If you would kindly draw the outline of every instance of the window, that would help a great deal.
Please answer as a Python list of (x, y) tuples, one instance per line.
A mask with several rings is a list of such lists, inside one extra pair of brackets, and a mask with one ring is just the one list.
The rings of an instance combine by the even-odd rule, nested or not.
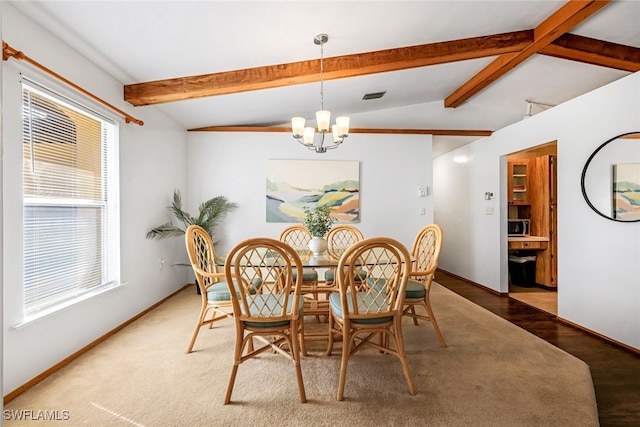
[(34, 83), (25, 80), (22, 91), (23, 141), (23, 166), (24, 312), (26, 319), (50, 311), (118, 284), (119, 276), (119, 220), (117, 206), (117, 124)]

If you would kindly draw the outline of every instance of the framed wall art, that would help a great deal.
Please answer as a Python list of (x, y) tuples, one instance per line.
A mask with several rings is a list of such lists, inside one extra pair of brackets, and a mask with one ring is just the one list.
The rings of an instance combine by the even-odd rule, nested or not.
[(268, 160), (266, 186), (266, 222), (283, 222), (288, 223), (303, 222), (305, 216), (304, 207), (312, 208), (316, 206), (330, 206), (332, 215), (340, 223), (354, 223), (360, 221), (360, 210), (359, 195), (360, 185), (358, 161), (289, 160)]
[(640, 220), (640, 163), (624, 163), (613, 165), (613, 218), (624, 221), (635, 221)]

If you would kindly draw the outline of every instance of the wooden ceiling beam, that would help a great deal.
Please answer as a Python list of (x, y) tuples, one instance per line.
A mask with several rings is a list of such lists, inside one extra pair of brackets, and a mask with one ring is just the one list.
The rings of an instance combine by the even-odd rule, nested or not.
[[(389, 134), (417, 134), (424, 135), (428, 134), (442, 136), (490, 136), (493, 132), (490, 130), (458, 130), (436, 129), (387, 129), (365, 128), (351, 128), (348, 133)], [(189, 129), (190, 132), (277, 132), (292, 133), (291, 127), (275, 127), (253, 126), (209, 126), (199, 128)]]
[(633, 72), (640, 71), (640, 48), (631, 46), (623, 45), (572, 34), (565, 34), (553, 42), (539, 51), (538, 53), (558, 58), (586, 63), (626, 71)]
[[(453, 62), (498, 55), (520, 51), (530, 45), (534, 39), (533, 29), (515, 32), (492, 35), (356, 54), (325, 58), (323, 62), (324, 71), (323, 76), (324, 80), (330, 80)], [(124, 99), (135, 106), (149, 105), (189, 99), (285, 86), (319, 81), (320, 77), (320, 59), (216, 73), (124, 85)]]
[(461, 105), (467, 100), (481, 91), (530, 57), (535, 54), (561, 36), (608, 4), (612, 0), (570, 0), (534, 29), (534, 41), (528, 46), (519, 52), (502, 54), (486, 67), (447, 97), (444, 103), (445, 107), (455, 108)]

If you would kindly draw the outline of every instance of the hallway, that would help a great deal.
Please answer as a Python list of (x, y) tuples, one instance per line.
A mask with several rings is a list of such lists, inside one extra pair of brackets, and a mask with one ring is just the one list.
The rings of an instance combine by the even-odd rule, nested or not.
[(557, 291), (544, 289), (540, 287), (524, 287), (509, 283), (509, 297), (517, 300), (533, 307), (547, 312), (554, 315), (557, 315)]

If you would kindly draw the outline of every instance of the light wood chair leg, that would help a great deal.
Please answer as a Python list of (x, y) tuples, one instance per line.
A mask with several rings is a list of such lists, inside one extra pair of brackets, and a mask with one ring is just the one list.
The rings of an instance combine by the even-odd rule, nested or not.
[(446, 348), (447, 346), (444, 339), (439, 327), (432, 309), (428, 300), (426, 300), (425, 303), (425, 308), (433, 326), (439, 341), (442, 348)]
[(347, 367), (351, 349), (350, 345), (349, 334), (346, 325), (343, 325), (343, 329), (342, 334), (343, 338), (342, 343), (342, 349), (341, 364), (337, 397), (337, 401), (343, 401), (346, 378)]
[[(233, 389), (238, 368), (241, 363), (242, 356), (242, 352), (244, 347), (243, 339), (244, 335), (242, 328), (236, 328), (236, 337), (234, 349), (234, 364), (232, 368), (224, 402), (225, 405), (230, 403), (230, 401)], [(249, 341), (252, 341), (251, 337)]]
[(192, 335), (192, 337), (188, 345), (186, 352), (187, 354), (191, 353), (195, 343), (198, 334), (200, 329), (203, 325), (204, 321), (204, 318), (206, 314), (206, 311), (201, 311), (200, 315), (197, 322), (195, 329)]
[(299, 324), (296, 328), (298, 332), (296, 333), (298, 334), (292, 333), (292, 340), (297, 339), (299, 344), (300, 350), (303, 356), (307, 357), (308, 355), (306, 348), (306, 345), (304, 337), (304, 317), (302, 317), (298, 320)]
[(396, 353), (400, 361), (402, 368), (403, 374), (406, 380), (408, 387), (409, 392), (411, 395), (415, 395), (416, 391), (409, 369), (406, 357), (401, 321), (401, 316), (398, 321), (394, 327), (395, 330), (393, 334), (392, 334), (394, 338), (396, 347)]
[(299, 344), (300, 342), (304, 343), (303, 336), (302, 334), (297, 334), (294, 332), (300, 329), (300, 328), (296, 321), (292, 323), (293, 330), (291, 336), (291, 354), (293, 361), (295, 367), (301, 403), (305, 403), (307, 402), (303, 379), (302, 374), (300, 360), (300, 351)]
[(238, 368), (238, 365), (234, 364), (230, 377), (225, 397), (224, 404), (226, 405), (230, 403), (231, 396), (233, 389), (236, 376)]
[(334, 335), (333, 331), (334, 325), (334, 319), (331, 313), (331, 311), (328, 317), (328, 334), (329, 332), (328, 338), (327, 349), (325, 353), (326, 356), (330, 356), (332, 352), (333, 347)]
[(187, 354), (191, 353), (194, 345), (201, 325), (198, 325), (195, 330), (189, 343), (186, 352)]

